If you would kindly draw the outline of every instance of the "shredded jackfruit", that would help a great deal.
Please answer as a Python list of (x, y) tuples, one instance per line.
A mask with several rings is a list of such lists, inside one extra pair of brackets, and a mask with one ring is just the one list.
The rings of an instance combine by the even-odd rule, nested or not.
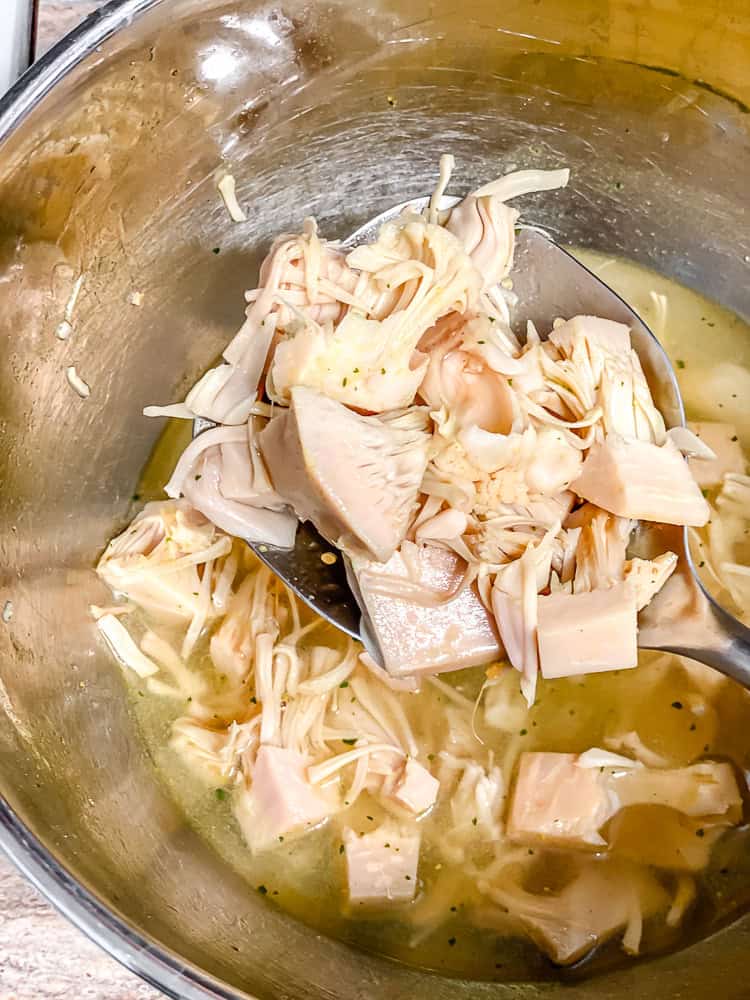
[[(182, 496), (228, 534), (287, 547), (294, 542), (294, 514), (311, 519), (332, 544), (355, 550), (363, 539), (389, 539), (369, 551), (384, 559), (395, 543), (442, 546), (470, 564), (464, 580), (487, 577), (495, 596), (486, 602), (511, 662), (522, 672), (522, 689), (532, 701), (539, 667), (535, 608), (538, 596), (562, 588), (575, 593), (610, 587), (626, 577), (625, 552), (632, 523), (621, 512), (604, 509), (586, 525), (565, 522), (578, 503), (576, 484), (592, 447), (612, 439), (671, 446), (625, 325), (589, 316), (550, 318), (548, 340), (531, 324), (522, 345), (512, 329), (512, 271), (517, 211), (505, 203), (525, 193), (565, 187), (569, 171), (517, 171), (479, 188), (446, 214), (438, 208), (454, 167), (452, 156), (441, 159), (439, 182), (423, 216), (408, 211), (382, 226), (375, 240), (348, 252), (320, 237), (314, 220), (306, 220), (301, 233), (279, 236), (260, 270), (259, 287), (247, 293), (247, 319), (224, 353), (224, 363), (208, 371), (178, 407), (150, 408), (148, 413), (203, 417), (219, 424), (193, 441), (178, 463), (166, 490), (174, 499)], [(374, 463), (371, 454), (358, 454), (357, 436), (348, 435), (349, 482), (346, 486), (335, 456), (325, 457), (325, 441), (273, 409), (289, 407), (301, 386), (343, 406), (329, 413), (331, 443), (348, 408), (367, 414), (428, 409), (431, 435), (426, 469), (417, 460), (422, 441), (412, 438), (421, 499), (406, 509), (384, 499), (368, 503), (369, 489), (358, 469), (375, 470), (383, 498), (399, 484), (403, 453)], [(628, 574), (643, 606), (666, 580), (667, 561), (646, 579), (643, 566), (634, 563)], [(401, 597), (416, 600), (423, 589), (399, 577)], [(510, 589), (501, 581), (517, 578), (519, 568), (524, 584)], [(273, 475), (269, 475), (255, 440), (260, 440)], [(645, 489), (649, 490), (651, 470), (641, 469)], [(526, 552), (537, 569), (524, 574)], [(269, 410), (258, 398), (264, 389), (272, 404)], [(682, 448), (696, 447), (685, 434)]]
[[(527, 934), (557, 961), (568, 962), (617, 933), (628, 953), (638, 952), (644, 919), (660, 911), (670, 926), (680, 922), (695, 896), (693, 879), (682, 875), (672, 896), (650, 873), (582, 856), (568, 884), (548, 895), (534, 890), (534, 852), (509, 842), (505, 812), (540, 673), (543, 601), (622, 589), (639, 610), (654, 598), (676, 567), (675, 554), (628, 560), (626, 548), (636, 521), (626, 511), (629, 483), (619, 485), (617, 504), (606, 492), (587, 503), (575, 488), (590, 453), (613, 440), (640, 443), (658, 455), (716, 457), (694, 434), (665, 428), (625, 326), (590, 316), (549, 317), (548, 330), (529, 325), (524, 339), (512, 328), (516, 210), (505, 203), (526, 193), (566, 186), (568, 171), (517, 171), (472, 192), (449, 213), (439, 209), (454, 163), (444, 156), (436, 189), (423, 215), (406, 213), (382, 227), (375, 241), (348, 252), (319, 236), (314, 220), (275, 240), (247, 300), (246, 318), (218, 364), (203, 375), (181, 403), (145, 412), (215, 423), (184, 449), (164, 490), (170, 499), (148, 505), (103, 554), (97, 570), (119, 601), (93, 610), (99, 631), (136, 684), (176, 706), (170, 744), (196, 775), (228, 795), (251, 850), (266, 850), (340, 816), (363, 800), (415, 828), (393, 791), (408, 772), (440, 787), (430, 806), (442, 817), (434, 855), (474, 883), (478, 922), (500, 923)], [(439, 676), (392, 676), (350, 639), (335, 639), (245, 547), (241, 538), (290, 547), (302, 511), (319, 526), (347, 524), (335, 537), (372, 595), (443, 613), (469, 593), (490, 632), (493, 663), (478, 696)], [(750, 606), (747, 530), (750, 478), (729, 472), (711, 498), (712, 522), (695, 530), (712, 575), (739, 605)], [(626, 728), (578, 759), (588, 770), (665, 768), (669, 763)], [(314, 441), (292, 424), (301, 397), (326, 401)], [(362, 557), (347, 539), (356, 536), (392, 556), (395, 539), (399, 573)], [(457, 565), (449, 581), (423, 582), (426, 552)], [(431, 915), (417, 900), (411, 920), (423, 930), (450, 916), (446, 896)], [(478, 718), (503, 737), (505, 749), (497, 761), (479, 737)], [(421, 689), (437, 709), (416, 725), (410, 698)], [(228, 176), (221, 184), (232, 218), (244, 217)], [(464, 639), (472, 623), (456, 619), (446, 643)], [(640, 490), (666, 490), (642, 468)], [(271, 457), (263, 442), (295, 443)], [(655, 799), (672, 802), (657, 773)], [(314, 504), (299, 501), (302, 488), (315, 492)]]

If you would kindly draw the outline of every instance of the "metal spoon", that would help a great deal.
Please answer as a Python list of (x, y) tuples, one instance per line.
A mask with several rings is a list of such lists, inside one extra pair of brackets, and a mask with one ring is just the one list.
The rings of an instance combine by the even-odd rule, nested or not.
[[(518, 301), (512, 321), (517, 332), (524, 335), (528, 319), (541, 331), (548, 328), (553, 318), (577, 315), (593, 315), (624, 323), (630, 327), (633, 346), (639, 357), (655, 401), (668, 427), (685, 426), (685, 414), (675, 372), (662, 346), (641, 319), (614, 291), (544, 233), (528, 226), (518, 231), (512, 279)], [(689, 550), (687, 529), (649, 524), (637, 532), (631, 549), (644, 558), (670, 549), (679, 556), (678, 569), (639, 617), (638, 647), (685, 655), (712, 667), (750, 688), (750, 630), (716, 602), (701, 584)], [(336, 627), (373, 648), (373, 641), (348, 581), (344, 559), (339, 557), (330, 565), (320, 557), (332, 549), (309, 522), (299, 525), (294, 549), (282, 550), (263, 544), (248, 542), (256, 554), (307, 604)], [(406, 210), (421, 212), (430, 199), (422, 198), (399, 204), (366, 223), (341, 243), (347, 250), (375, 238), (380, 227)], [(460, 199), (443, 196), (439, 208), (443, 210), (453, 207)]]

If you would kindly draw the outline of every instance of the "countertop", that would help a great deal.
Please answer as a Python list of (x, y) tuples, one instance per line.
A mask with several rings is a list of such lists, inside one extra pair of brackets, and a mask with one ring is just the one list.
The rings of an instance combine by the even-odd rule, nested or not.
[(105, 0), (38, 0), (39, 11), (38, 16), (37, 45), (37, 55), (41, 55), (56, 41), (74, 27), (77, 23), (94, 10), (104, 4)]
[(39, 893), (0, 855), (0, 1000), (127, 1000), (163, 1000), (163, 995), (147, 985), (116, 962), (53, 909)]
[[(140, 1000), (163, 1000), (162, 994), (148, 986), (113, 960), (54, 910), (34, 888), (26, 882), (0, 853), (0, 1000)], [(102, 4), (104, 0), (40, 0), (38, 35), (38, 54), (42, 53), (86, 15)]]

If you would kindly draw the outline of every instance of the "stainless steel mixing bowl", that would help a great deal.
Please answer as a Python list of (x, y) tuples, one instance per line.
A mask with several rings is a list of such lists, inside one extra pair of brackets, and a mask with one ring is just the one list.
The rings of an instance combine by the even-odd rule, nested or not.
[[(241, 320), (242, 300), (268, 236), (315, 214), (327, 234), (344, 234), (378, 209), (431, 188), (440, 152), (454, 152), (465, 187), (517, 165), (572, 166), (573, 184), (560, 196), (528, 199), (527, 216), (569, 241), (624, 254), (701, 290), (739, 312), (750, 313), (750, 214), (748, 202), (750, 67), (750, 13), (746, 0), (701, 3), (676, 0), (466, 0), (455, 4), (423, 0), (276, 0), (121, 0), (109, 4), (38, 64), (0, 105), (0, 334), (2, 338), (0, 575), (0, 660), (0, 841), (17, 864), (67, 914), (120, 960), (174, 996), (366, 1000), (554, 997), (566, 989), (557, 983), (491, 984), (452, 981), (353, 950), (290, 919), (260, 897), (197, 837), (166, 793), (133, 725), (121, 675), (95, 637), (86, 607), (104, 596), (90, 569), (107, 538), (133, 512), (133, 489), (161, 427), (140, 417), (144, 403), (175, 399), (214, 358)], [(747, 997), (750, 978), (750, 921), (741, 919), (684, 951), (603, 974), (574, 986), (575, 998)], [(251, 216), (244, 226), (230, 223), (215, 190), (215, 171), (230, 166)], [(74, 281), (85, 274), (68, 342), (55, 338)], [(69, 364), (92, 386), (89, 399), (79, 399), (65, 379)], [(144, 293), (140, 308), (128, 303), (134, 291)]]

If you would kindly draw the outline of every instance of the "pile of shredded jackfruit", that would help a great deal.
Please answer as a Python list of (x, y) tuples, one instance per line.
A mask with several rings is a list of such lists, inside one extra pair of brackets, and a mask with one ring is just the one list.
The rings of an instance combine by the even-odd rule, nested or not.
[[(452, 171), (452, 157), (442, 157), (439, 188), (422, 214), (409, 211), (382, 226), (375, 241), (348, 251), (319, 237), (314, 220), (307, 219), (302, 233), (277, 238), (261, 268), (259, 288), (247, 293), (247, 318), (218, 365), (201, 378), (181, 405), (149, 408), (146, 413), (209, 419), (218, 426), (198, 436), (183, 453), (165, 490), (173, 498), (183, 497), (221, 530), (240, 538), (291, 548), (298, 519), (309, 520), (349, 559), (380, 661), (392, 674), (408, 675), (489, 661), (502, 650), (521, 675), (521, 689), (532, 704), (539, 669), (546, 677), (636, 666), (637, 613), (661, 589), (677, 563), (671, 552), (650, 561), (626, 559), (627, 543), (639, 519), (702, 526), (709, 509), (681, 455), (711, 458), (713, 452), (686, 428), (666, 429), (624, 325), (591, 316), (549, 317), (548, 330), (528, 325), (522, 342), (512, 329), (512, 273), (517, 212), (506, 203), (518, 195), (565, 186), (568, 171), (518, 171), (476, 190), (447, 213), (436, 208)], [(420, 608), (414, 649), (393, 648), (391, 640), (414, 605)], [(462, 603), (474, 626), (452, 642), (445, 623), (468, 587)], [(442, 589), (433, 578), (449, 576), (452, 583)]]
[[(147, 414), (211, 421), (182, 453), (165, 488), (169, 500), (149, 504), (106, 550), (97, 569), (119, 603), (93, 609), (101, 632), (119, 659), (154, 693), (181, 705), (171, 743), (204, 778), (233, 790), (233, 811), (252, 852), (266, 850), (353, 810), (362, 796), (377, 801), (383, 823), (366, 837), (342, 830), (350, 905), (415, 904), (422, 819), (436, 809), (444, 810), (438, 851), (448, 864), (462, 866), (489, 907), (485, 919), (531, 935), (558, 962), (572, 961), (598, 942), (624, 929), (626, 951), (637, 952), (642, 918), (666, 906), (677, 923), (693, 898), (686, 882), (671, 901), (653, 878), (581, 856), (576, 877), (552, 907), (526, 888), (522, 876), (539, 839), (568, 847), (603, 845), (598, 829), (624, 805), (666, 796), (647, 751), (622, 739), (628, 757), (595, 748), (583, 755), (525, 754), (527, 773), (570, 782), (571, 798), (595, 803), (566, 830), (528, 806), (520, 777), (512, 803), (507, 798), (520, 747), (499, 762), (478, 746), (474, 725), (478, 704), (435, 676), (439, 671), (489, 664), (487, 718), (524, 714), (496, 665), (505, 659), (518, 671), (526, 704), (533, 704), (538, 678), (637, 666), (637, 615), (669, 579), (678, 559), (668, 551), (648, 560), (628, 558), (628, 542), (639, 520), (690, 525), (710, 553), (710, 569), (745, 607), (748, 573), (736, 550), (731, 518), (746, 518), (748, 481), (743, 468), (722, 471), (714, 520), (690, 469), (724, 460), (698, 433), (665, 428), (625, 326), (592, 316), (549, 317), (548, 329), (514, 333), (512, 275), (517, 211), (505, 202), (526, 193), (563, 187), (568, 171), (517, 171), (470, 194), (448, 213), (437, 208), (451, 174), (452, 157), (442, 158), (438, 189), (423, 214), (408, 212), (383, 226), (374, 242), (349, 250), (320, 238), (314, 221), (274, 242), (247, 301), (246, 321), (215, 366), (200, 379), (182, 403), (146, 409)], [(353, 641), (321, 638), (322, 625), (250, 553), (242, 539), (288, 548), (307, 518), (349, 562), (379, 654), (377, 661)], [(737, 821), (740, 807), (734, 779), (719, 762), (682, 770), (671, 779), (686, 791), (674, 807), (716, 833)], [(443, 698), (438, 731), (427, 739), (408, 699), (421, 687)], [(592, 893), (600, 909), (571, 933), (569, 918)], [(419, 903), (412, 921), (432, 928), (437, 918)], [(209, 659), (211, 672), (194, 669), (195, 652)]]

